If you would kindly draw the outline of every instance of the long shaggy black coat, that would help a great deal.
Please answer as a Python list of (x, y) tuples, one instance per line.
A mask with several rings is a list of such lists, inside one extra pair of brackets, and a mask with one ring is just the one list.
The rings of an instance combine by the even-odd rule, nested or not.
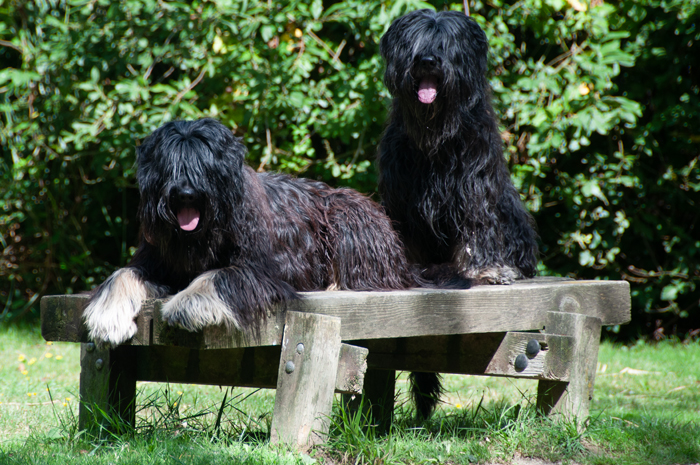
[[(522, 204), (518, 193), (512, 183), (503, 153), (503, 144), (491, 100), (491, 90), (486, 77), (488, 44), (485, 34), (473, 19), (459, 12), (435, 12), (427, 9), (412, 12), (394, 21), (381, 40), (380, 51), (386, 63), (384, 81), (393, 98), (386, 130), (380, 144), (378, 157), (380, 194), (385, 207), (406, 246), (409, 259), (425, 268), (428, 276), (432, 273), (446, 274), (455, 273), (463, 277), (475, 279), (477, 283), (508, 284), (517, 279), (535, 275), (538, 258), (537, 239), (533, 220)], [(418, 409), (427, 417), (435, 403), (434, 396)], [(436, 377), (431, 375), (424, 391), (439, 390)]]
[(375, 290), (407, 289), (424, 283), (408, 262), (397, 235), (381, 207), (366, 197), (350, 189), (333, 189), (323, 183), (277, 174), (258, 174), (244, 164), (246, 149), (230, 130), (214, 119), (168, 123), (154, 132), (137, 148), (138, 178), (141, 200), (138, 214), (141, 224), (141, 240), (137, 251), (128, 266), (115, 272), (94, 292), (84, 313), (91, 338), (102, 345), (116, 346), (132, 337), (136, 329), (134, 321), (143, 298), (171, 296), (161, 313), (167, 322), (193, 331), (208, 325), (221, 325), (242, 329), (253, 327), (264, 317), (271, 305), (297, 298), (297, 291), (333, 289)]

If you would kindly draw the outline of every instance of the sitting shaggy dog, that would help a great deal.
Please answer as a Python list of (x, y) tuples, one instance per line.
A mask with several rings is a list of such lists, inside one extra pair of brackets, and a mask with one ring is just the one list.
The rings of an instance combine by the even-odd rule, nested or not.
[[(474, 20), (459, 12), (435, 12), (427, 9), (412, 12), (396, 20), (381, 39), (380, 52), (386, 63), (384, 82), (394, 98), (385, 132), (378, 153), (379, 189), (384, 206), (406, 246), (409, 259), (427, 269), (426, 277), (435, 274), (453, 274), (474, 279), (477, 283), (508, 284), (517, 279), (535, 275), (538, 258), (537, 239), (533, 220), (522, 204), (518, 193), (512, 183), (503, 153), (503, 145), (491, 99), (491, 91), (486, 77), (488, 44), (485, 34)], [(420, 415), (429, 416), (441, 389), (437, 375), (414, 375), (414, 386)]]
[(141, 224), (141, 243), (128, 266), (115, 272), (94, 292), (84, 312), (90, 338), (101, 346), (115, 346), (131, 338), (136, 332), (135, 320), (143, 299), (175, 294), (163, 307), (162, 314), (166, 322), (194, 332), (210, 324), (242, 329), (253, 327), (264, 318), (271, 305), (297, 298), (297, 291), (333, 289), (375, 290), (405, 289), (425, 283), (408, 263), (399, 240), (381, 207), (366, 197), (350, 189), (333, 189), (323, 183), (277, 174), (258, 174), (244, 164), (246, 149), (230, 130), (215, 120), (205, 119), (193, 122), (171, 122), (158, 129), (137, 148), (138, 180), (141, 196), (138, 214)]

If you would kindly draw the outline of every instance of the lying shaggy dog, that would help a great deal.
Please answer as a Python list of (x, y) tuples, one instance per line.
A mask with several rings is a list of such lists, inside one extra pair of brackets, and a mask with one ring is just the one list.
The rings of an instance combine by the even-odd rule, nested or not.
[(195, 331), (211, 324), (241, 329), (253, 327), (263, 318), (271, 305), (297, 298), (297, 291), (334, 289), (377, 290), (405, 289), (425, 284), (406, 260), (401, 243), (380, 206), (352, 189), (333, 189), (323, 183), (277, 174), (259, 174), (244, 164), (246, 149), (228, 128), (211, 118), (192, 122), (170, 122), (157, 130), (137, 148), (138, 173), (141, 201), (138, 214), (141, 224), (140, 246), (128, 266), (115, 272), (93, 294), (84, 312), (90, 338), (102, 346), (116, 346), (132, 337), (136, 330), (135, 320), (143, 299), (174, 294), (163, 307), (162, 314), (167, 323)]
[[(379, 190), (384, 205), (405, 243), (409, 259), (429, 271), (424, 276), (452, 274), (475, 279), (478, 283), (509, 284), (516, 279), (534, 276), (538, 259), (537, 239), (533, 220), (522, 204), (518, 193), (512, 183), (503, 153), (503, 145), (491, 99), (491, 91), (486, 77), (488, 42), (485, 34), (474, 20), (459, 12), (435, 12), (427, 9), (412, 12), (394, 21), (381, 40), (380, 51), (386, 63), (385, 84), (394, 98), (386, 130), (379, 148)], [(414, 375), (414, 392), (420, 415), (428, 416), (434, 407), (440, 392), (439, 380), (435, 374)]]

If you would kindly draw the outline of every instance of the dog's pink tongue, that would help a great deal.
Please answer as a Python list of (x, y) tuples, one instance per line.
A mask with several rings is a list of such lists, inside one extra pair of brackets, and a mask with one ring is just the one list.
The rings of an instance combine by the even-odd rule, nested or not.
[(420, 102), (426, 104), (430, 104), (435, 100), (437, 93), (437, 82), (435, 78), (431, 77), (427, 77), (422, 79), (419, 85), (418, 93), (418, 97)]
[(180, 210), (177, 216), (179, 224), (182, 229), (186, 231), (190, 231), (194, 230), (197, 226), (200, 218), (200, 213), (195, 209), (189, 208), (185, 208)]

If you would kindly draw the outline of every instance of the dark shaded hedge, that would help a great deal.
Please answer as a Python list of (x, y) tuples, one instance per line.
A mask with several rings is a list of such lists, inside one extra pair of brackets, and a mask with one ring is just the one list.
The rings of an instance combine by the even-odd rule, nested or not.
[[(373, 192), (376, 180), (373, 159), (388, 104), (377, 41), (393, 19), (408, 10), (431, 5), (416, 1), (247, 1), (229, 0), (178, 2), (147, 0), (6, 0), (0, 3), (0, 229), (3, 253), (0, 259), (0, 321), (36, 315), (40, 295), (88, 290), (128, 260), (137, 242), (134, 146), (164, 121), (214, 116), (233, 128), (250, 148), (249, 163), (260, 170), (280, 170)], [(541, 273), (583, 278), (626, 279), (632, 283), (634, 324), (611, 330), (623, 336), (689, 334), (700, 327), (700, 259), (699, 72), (700, 7), (697, 2), (648, 0), (603, 3), (599, 0), (470, 1), (471, 12), (490, 36), (493, 86), (514, 180), (538, 223), (543, 246)], [(431, 7), (461, 9), (463, 5), (437, 1)]]

